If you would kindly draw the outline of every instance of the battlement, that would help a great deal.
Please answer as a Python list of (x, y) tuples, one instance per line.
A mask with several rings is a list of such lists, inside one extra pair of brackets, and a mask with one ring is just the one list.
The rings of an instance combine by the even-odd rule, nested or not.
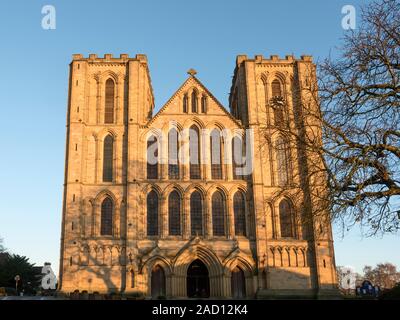
[(301, 55), (300, 59), (296, 59), (293, 55), (286, 55), (285, 58), (281, 58), (277, 55), (272, 55), (271, 54), (269, 58), (267, 58), (262, 55), (257, 55), (256, 54), (254, 58), (248, 58), (248, 56), (246, 55), (238, 55), (236, 59), (236, 65), (239, 66), (242, 62), (247, 61), (252, 61), (258, 63), (291, 63), (296, 61), (307, 62), (312, 62), (312, 56), (310, 55)]
[(143, 63), (147, 63), (147, 56), (144, 54), (136, 54), (134, 58), (130, 58), (128, 54), (120, 54), (119, 57), (115, 57), (111, 54), (107, 53), (108, 54), (104, 54), (104, 57), (100, 57), (96, 54), (91, 54), (86, 58), (81, 54), (73, 54), (72, 56), (72, 60), (75, 61), (79, 61), (100, 62), (126, 62), (129, 60), (135, 60), (139, 61)]

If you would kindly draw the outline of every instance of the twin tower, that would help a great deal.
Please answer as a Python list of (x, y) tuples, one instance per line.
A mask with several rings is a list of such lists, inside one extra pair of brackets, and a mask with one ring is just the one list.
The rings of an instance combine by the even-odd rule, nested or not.
[(318, 219), (320, 211), (312, 200), (313, 179), (307, 177), (310, 163), (306, 153), (287, 136), (282, 128), (291, 128), (300, 134), (305, 132), (302, 109), (307, 96), (303, 91), (304, 86), (315, 79), (315, 67), (310, 56), (280, 58), (276, 56), (248, 58), (245, 54), (237, 56), (227, 110), (198, 79), (194, 70), (189, 70), (187, 79), (158, 112), (154, 112), (154, 96), (146, 55), (138, 54), (131, 59), (126, 53), (117, 58), (107, 53), (102, 59), (93, 53), (86, 58), (76, 53), (70, 65), (64, 194), (63, 201), (60, 273), (59, 290), (69, 293), (77, 290), (104, 293), (117, 292), (155, 298), (262, 298), (295, 296), (313, 298), (336, 295), (336, 276), (330, 219)]

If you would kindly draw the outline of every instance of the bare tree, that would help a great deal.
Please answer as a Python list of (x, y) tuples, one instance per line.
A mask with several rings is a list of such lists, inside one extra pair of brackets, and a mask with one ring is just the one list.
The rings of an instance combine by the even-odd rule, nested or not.
[(364, 274), (364, 278), (365, 278), (371, 281), (373, 285), (378, 285), (382, 289), (389, 289), (393, 288), (396, 284), (400, 282), (400, 272), (398, 272), (396, 266), (390, 263), (379, 263), (374, 269), (370, 266), (365, 266), (363, 269)]
[(398, 232), (400, 225), (400, 211), (396, 207), (396, 201), (400, 200), (400, 2), (396, 0), (380, 0), (362, 8), (360, 27), (345, 34), (339, 57), (335, 59), (329, 58), (318, 65), (317, 70), (308, 70), (309, 76), (305, 79), (296, 79), (300, 84), (295, 105), (294, 118), (295, 126), (283, 125), (275, 127), (298, 147), (295, 161), (301, 164), (307, 163), (307, 169), (299, 173), (299, 183), (308, 186), (313, 213), (328, 212), (347, 229), (356, 224), (363, 226), (365, 235), (389, 232)]

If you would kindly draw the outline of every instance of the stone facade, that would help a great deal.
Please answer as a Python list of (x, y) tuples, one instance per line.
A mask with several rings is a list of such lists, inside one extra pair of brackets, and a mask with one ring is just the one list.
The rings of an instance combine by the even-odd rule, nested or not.
[[(278, 114), (273, 112), (273, 99), (277, 94), (282, 99), (286, 119), (290, 122), (295, 116), (296, 92), (306, 78), (312, 76), (313, 63), (309, 55), (296, 59), (290, 56), (280, 60), (276, 55), (268, 59), (261, 56), (250, 59), (242, 55), (237, 57), (230, 97), (230, 113), (226, 110), (195, 76), (195, 71), (191, 70), (187, 79), (157, 114), (153, 115), (154, 99), (146, 55), (137, 54), (133, 59), (122, 53), (119, 58), (106, 54), (102, 59), (93, 54), (86, 58), (76, 53), (70, 65), (69, 94), (67, 122), (66, 165), (63, 209), (59, 290), (66, 292), (74, 291), (142, 293), (146, 296), (163, 295), (169, 298), (186, 298), (200, 288), (204, 296), (215, 298), (296, 296), (319, 297), (337, 292), (331, 224), (325, 222), (323, 236), (316, 236), (315, 223), (301, 219), (305, 214), (314, 210), (306, 201), (305, 190), (280, 187), (283, 174), (287, 185), (300, 176), (304, 166), (295, 161), (297, 149), (291, 145), (286, 154), (286, 173), (279, 168), (275, 143), (279, 134), (267, 131), (277, 122)], [(252, 142), (251, 163), (252, 173), (244, 176), (235, 176), (231, 153), (233, 136), (242, 137), (242, 131), (247, 130)], [(194, 126), (199, 129), (200, 178), (192, 177), (190, 159), (189, 129)], [(168, 134), (173, 127), (178, 132), (182, 158), (172, 175), (168, 163)], [(216, 128), (221, 134), (221, 157), (226, 161), (219, 167), (211, 167), (210, 132)], [(157, 138), (159, 164), (151, 167), (146, 159), (150, 135)], [(197, 226), (191, 220), (192, 194), (198, 191), (201, 204)], [(222, 208), (214, 198), (216, 191), (222, 197)], [(157, 196), (156, 203), (148, 197), (151, 192)], [(174, 203), (171, 199), (171, 192), (179, 195)], [(149, 170), (157, 173), (155, 178), (149, 177)], [(221, 170), (221, 176), (215, 177), (215, 171)], [(290, 215), (281, 214), (285, 209)], [(223, 223), (218, 230), (216, 223)]]

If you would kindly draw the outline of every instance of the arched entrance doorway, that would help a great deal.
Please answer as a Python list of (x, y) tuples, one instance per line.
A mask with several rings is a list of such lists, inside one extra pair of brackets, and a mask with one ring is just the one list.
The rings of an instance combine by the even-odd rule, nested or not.
[(164, 271), (162, 267), (158, 265), (156, 265), (153, 269), (151, 273), (151, 294), (152, 298), (157, 299), (161, 297), (165, 297), (166, 293), (165, 286), (165, 275)]
[(244, 298), (246, 295), (245, 278), (243, 270), (236, 266), (232, 272), (231, 284), (232, 296), (234, 298)]
[(197, 260), (193, 261), (188, 268), (187, 273), (187, 294), (189, 298), (208, 298), (210, 295), (209, 276), (207, 268), (201, 260), (197, 259)]

